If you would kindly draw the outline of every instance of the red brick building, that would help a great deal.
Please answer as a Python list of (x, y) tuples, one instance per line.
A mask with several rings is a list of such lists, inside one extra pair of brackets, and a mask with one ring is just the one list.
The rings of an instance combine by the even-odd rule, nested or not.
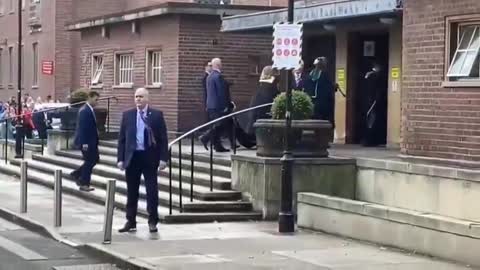
[(271, 39), (263, 35), (250, 34), (246, 35), (220, 33), (221, 15), (225, 16), (257, 11), (263, 7), (255, 6), (229, 5), (214, 5), (191, 3), (173, 3), (169, 2), (78, 21), (67, 26), (70, 30), (81, 32), (80, 44), (80, 86), (98, 90), (104, 95), (113, 95), (119, 98), (119, 103), (113, 107), (112, 122), (117, 124), (122, 110), (133, 105), (133, 95), (136, 87), (146, 87), (150, 89), (153, 104), (164, 111), (170, 131), (183, 131), (193, 128), (204, 121), (204, 117), (202, 79), (206, 63), (214, 57), (221, 57), (224, 61), (224, 71), (227, 79), (233, 82), (232, 97), (239, 107), (247, 106), (258, 80), (260, 66), (268, 63), (260, 56), (269, 55), (271, 48)]
[(403, 54), (402, 137), (402, 150), (405, 154), (471, 161), (480, 161), (480, 78), (479, 74), (480, 24), (480, 1), (474, 0), (440, 1), (434, 0), (404, 0), (403, 31), (404, 35)]

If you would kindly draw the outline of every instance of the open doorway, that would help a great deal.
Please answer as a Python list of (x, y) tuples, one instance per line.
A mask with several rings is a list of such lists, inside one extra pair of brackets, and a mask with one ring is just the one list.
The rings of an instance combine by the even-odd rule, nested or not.
[(352, 33), (349, 38), (348, 83), (350, 86), (347, 95), (347, 135), (346, 142), (350, 144), (361, 144), (367, 146), (378, 146), (386, 144), (387, 131), (388, 87), (389, 47), (389, 37), (388, 33), (377, 33), (373, 34), (357, 33)]

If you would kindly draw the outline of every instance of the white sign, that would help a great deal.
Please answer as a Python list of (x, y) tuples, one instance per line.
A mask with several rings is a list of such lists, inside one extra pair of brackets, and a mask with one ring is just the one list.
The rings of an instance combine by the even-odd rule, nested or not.
[(302, 24), (296, 24), (278, 23), (274, 25), (273, 44), (273, 51), (272, 49), (273, 57), (272, 56), (273, 64), (273, 68), (280, 69), (293, 69), (298, 67), (301, 61), (302, 39), (302, 32), (303, 34)]

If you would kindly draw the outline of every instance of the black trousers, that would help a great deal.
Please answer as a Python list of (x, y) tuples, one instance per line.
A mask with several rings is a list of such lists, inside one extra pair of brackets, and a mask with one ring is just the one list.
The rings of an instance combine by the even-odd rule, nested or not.
[(90, 186), (92, 171), (95, 165), (98, 163), (99, 159), (99, 155), (98, 146), (89, 146), (87, 150), (85, 152), (82, 148), (82, 155), (84, 162), (80, 167), (73, 172), (71, 173), (75, 176), (79, 178), (79, 183), (82, 185), (86, 186)]
[[(215, 149), (220, 148), (222, 148), (221, 140), (221, 136), (225, 126), (224, 121), (220, 121), (222, 122), (217, 123), (210, 128), (204, 135), (206, 141), (210, 142), (211, 141)], [(209, 121), (211, 121), (221, 117), (225, 114), (224, 113), (220, 111), (216, 110), (208, 110), (208, 117)]]
[(158, 224), (158, 186), (157, 177), (158, 165), (152, 165), (152, 162), (148, 160), (145, 151), (135, 151), (128, 167), (126, 169), (127, 195), (127, 211), (126, 215), (127, 221), (131, 224), (136, 224), (136, 218), (138, 209), (139, 189), (141, 181), (141, 175), (144, 175), (147, 200), (147, 210), (149, 214), (148, 223), (151, 224)]

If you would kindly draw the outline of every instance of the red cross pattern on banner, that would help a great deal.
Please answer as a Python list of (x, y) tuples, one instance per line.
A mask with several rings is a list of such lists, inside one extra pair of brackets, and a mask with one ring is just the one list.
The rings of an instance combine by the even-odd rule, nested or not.
[(301, 61), (302, 43), (303, 25), (298, 23), (288, 24), (290, 23), (278, 23), (274, 25), (273, 42), (273, 55), (272, 59), (273, 63), (273, 67), (277, 69), (293, 69), (298, 67)]

